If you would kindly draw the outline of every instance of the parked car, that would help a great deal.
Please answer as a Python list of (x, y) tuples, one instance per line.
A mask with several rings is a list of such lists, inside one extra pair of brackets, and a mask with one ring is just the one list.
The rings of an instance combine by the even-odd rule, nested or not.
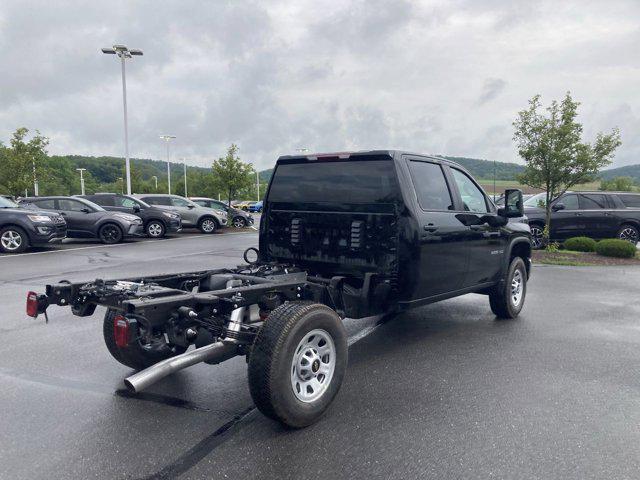
[(227, 220), (226, 212), (203, 207), (184, 197), (171, 194), (138, 194), (133, 196), (142, 200), (150, 205), (179, 214), (181, 218), (183, 228), (197, 228), (203, 233), (207, 234), (214, 233), (217, 229), (227, 226)]
[(167, 232), (179, 232), (182, 228), (182, 224), (180, 215), (148, 204), (142, 200), (129, 195), (110, 193), (98, 193), (93, 195), (79, 196), (99, 205), (108, 211), (114, 211), (133, 214), (141, 218), (143, 222), (144, 231), (148, 237), (153, 238), (164, 237)]
[(38, 209), (57, 212), (65, 218), (67, 225), (67, 236), (71, 238), (96, 238), (106, 244), (113, 244), (121, 242), (128, 237), (139, 236), (144, 233), (142, 221), (139, 217), (131, 214), (107, 211), (97, 204), (83, 198), (63, 196), (51, 196), (47, 197), (30, 197), (20, 200), (20, 205)]
[(255, 201), (242, 201), (235, 205), (235, 208), (242, 209), (240, 210), (248, 211), (250, 206), (256, 203)]
[[(114, 359), (132, 369), (145, 369), (126, 378), (125, 386), (136, 393), (178, 370), (202, 362), (217, 364), (236, 356), (247, 356), (249, 389), (256, 407), (269, 417), (293, 428), (305, 427), (319, 420), (339, 391), (348, 364), (348, 335), (342, 320), (402, 311), (469, 293), (484, 294), (497, 318), (514, 319), (523, 309), (530, 270), (531, 243), (528, 224), (508, 221), (523, 216), (521, 191), (506, 190), (506, 206), (498, 210), (471, 175), (459, 165), (441, 158), (394, 151), (365, 152), (281, 157), (276, 164), (268, 193), (259, 239), (259, 251), (250, 248), (243, 255), (247, 264), (232, 268), (204, 270), (207, 265), (199, 265), (197, 271), (110, 281), (60, 282), (46, 286), (46, 294), (27, 293), (27, 314), (35, 318), (50, 305), (70, 306), (76, 316), (92, 316), (97, 304), (107, 307), (102, 326), (106, 346)], [(403, 322), (398, 322), (394, 336), (402, 336)], [(415, 398), (406, 395), (406, 404), (415, 405)]]
[(189, 197), (193, 202), (203, 207), (215, 209), (224, 212), (232, 225), (237, 228), (242, 228), (254, 225), (254, 219), (250, 214), (242, 210), (232, 207), (230, 208), (228, 205), (221, 201), (205, 197)]
[[(551, 202), (551, 223), (550, 240), (555, 241), (561, 241), (568, 238), (578, 236), (587, 236), (595, 239), (610, 238), (618, 238), (629, 241), (635, 244), (640, 240), (640, 194), (625, 192), (610, 192), (594, 191), (592, 192), (568, 192)], [(529, 220), (534, 248), (539, 248), (543, 246), (543, 232), (545, 225), (545, 208), (546, 194), (542, 193), (533, 196), (524, 202), (525, 213)]]
[(249, 206), (248, 209), (249, 212), (261, 213), (263, 209), (263, 201), (258, 201)]
[(30, 246), (46, 245), (59, 242), (66, 237), (67, 229), (66, 222), (62, 216), (54, 213), (22, 208), (12, 200), (0, 195), (0, 251), (6, 253), (19, 253), (24, 251)]

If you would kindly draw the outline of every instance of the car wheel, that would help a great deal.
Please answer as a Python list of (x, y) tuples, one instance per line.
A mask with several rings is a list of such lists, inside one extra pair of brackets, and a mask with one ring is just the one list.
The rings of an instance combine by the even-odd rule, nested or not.
[(217, 228), (217, 226), (216, 222), (213, 218), (209, 217), (206, 217), (200, 221), (199, 226), (200, 231), (205, 234), (211, 234), (215, 232)]
[(540, 225), (536, 224), (530, 225), (531, 234), (532, 248), (535, 249), (539, 249), (543, 248), (544, 244), (544, 227)]
[(617, 236), (619, 239), (628, 241), (636, 245), (640, 239), (640, 233), (636, 227), (632, 225), (626, 224), (619, 229)]
[(248, 373), (250, 392), (257, 407), (263, 414), (290, 427), (301, 428), (316, 422), (324, 413), (338, 393), (346, 371), (348, 352), (347, 335), (341, 320), (337, 313), (325, 305), (294, 302), (290, 302), (273, 310), (261, 328), (254, 342), (249, 359)]
[[(103, 323), (103, 337), (108, 350), (114, 359), (126, 366), (138, 370), (144, 369), (158, 362), (172, 357), (185, 352), (187, 348), (178, 346), (169, 347), (163, 335), (151, 336), (138, 333), (135, 340), (125, 347), (119, 347), (116, 342), (115, 337), (114, 324), (116, 317), (120, 315), (116, 310), (108, 309), (105, 315)], [(147, 341), (142, 339), (147, 337)]]
[(489, 294), (490, 306), (493, 313), (500, 319), (511, 319), (516, 318), (522, 309), (524, 304), (526, 294), (527, 274), (526, 267), (523, 259), (515, 256), (512, 260), (503, 283), (496, 285)]
[(233, 218), (232, 223), (235, 228), (245, 228), (247, 224), (247, 220), (242, 217), (238, 216)]
[(20, 253), (25, 251), (29, 243), (27, 234), (21, 228), (14, 226), (6, 226), (0, 230), (0, 251), (7, 253)]
[(160, 221), (156, 220), (152, 220), (147, 224), (146, 229), (146, 233), (148, 237), (153, 238), (162, 238), (165, 234), (165, 229), (164, 224)]
[(103, 243), (108, 244), (115, 244), (120, 242), (123, 237), (123, 233), (121, 229), (118, 225), (111, 223), (107, 223), (101, 227), (98, 234), (99, 238)]

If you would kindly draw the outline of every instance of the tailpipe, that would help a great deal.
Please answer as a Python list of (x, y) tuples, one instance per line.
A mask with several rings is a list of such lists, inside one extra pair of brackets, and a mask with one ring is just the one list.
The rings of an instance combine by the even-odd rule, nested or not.
[(210, 363), (219, 363), (235, 356), (238, 354), (238, 348), (236, 344), (232, 343), (226, 343), (220, 341), (167, 359), (153, 365), (137, 373), (126, 378), (124, 381), (125, 386), (131, 391), (136, 393), (142, 391), (163, 378), (173, 373), (199, 363), (207, 361)]

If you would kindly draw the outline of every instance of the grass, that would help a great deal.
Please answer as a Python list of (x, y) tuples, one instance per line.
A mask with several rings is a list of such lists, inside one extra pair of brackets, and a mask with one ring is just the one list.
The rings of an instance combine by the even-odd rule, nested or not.
[(640, 265), (640, 259), (637, 254), (635, 258), (620, 258), (604, 257), (591, 252), (582, 252), (566, 250), (559, 250), (555, 252), (549, 252), (545, 250), (537, 250), (533, 252), (532, 259), (534, 263), (539, 264), (551, 265), (574, 266), (580, 267), (585, 266), (612, 266), (635, 265)]

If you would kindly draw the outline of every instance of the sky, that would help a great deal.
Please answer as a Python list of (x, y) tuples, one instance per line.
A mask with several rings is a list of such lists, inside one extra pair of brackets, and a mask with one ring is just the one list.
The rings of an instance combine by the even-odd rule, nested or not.
[(545, 105), (569, 91), (581, 104), (579, 111), (586, 141), (593, 141), (597, 133), (620, 128), (623, 145), (617, 152), (613, 167), (640, 162), (640, 0), (506, 1), (491, 0), (357, 1), (112, 1), (108, 2), (1, 0), (0, 15), (0, 141), (7, 142), (13, 130), (24, 125), (49, 137), (51, 154), (124, 155), (122, 88), (119, 60), (99, 50), (117, 43), (144, 50), (144, 56), (127, 61), (130, 155), (135, 158), (167, 158), (160, 134), (176, 134), (171, 153), (174, 162), (184, 158), (187, 164), (208, 166), (233, 142), (240, 147), (240, 157), (260, 169), (271, 167), (277, 157), (304, 148), (317, 152), (389, 148), (521, 163), (514, 145), (512, 122), (534, 94), (540, 94)]

